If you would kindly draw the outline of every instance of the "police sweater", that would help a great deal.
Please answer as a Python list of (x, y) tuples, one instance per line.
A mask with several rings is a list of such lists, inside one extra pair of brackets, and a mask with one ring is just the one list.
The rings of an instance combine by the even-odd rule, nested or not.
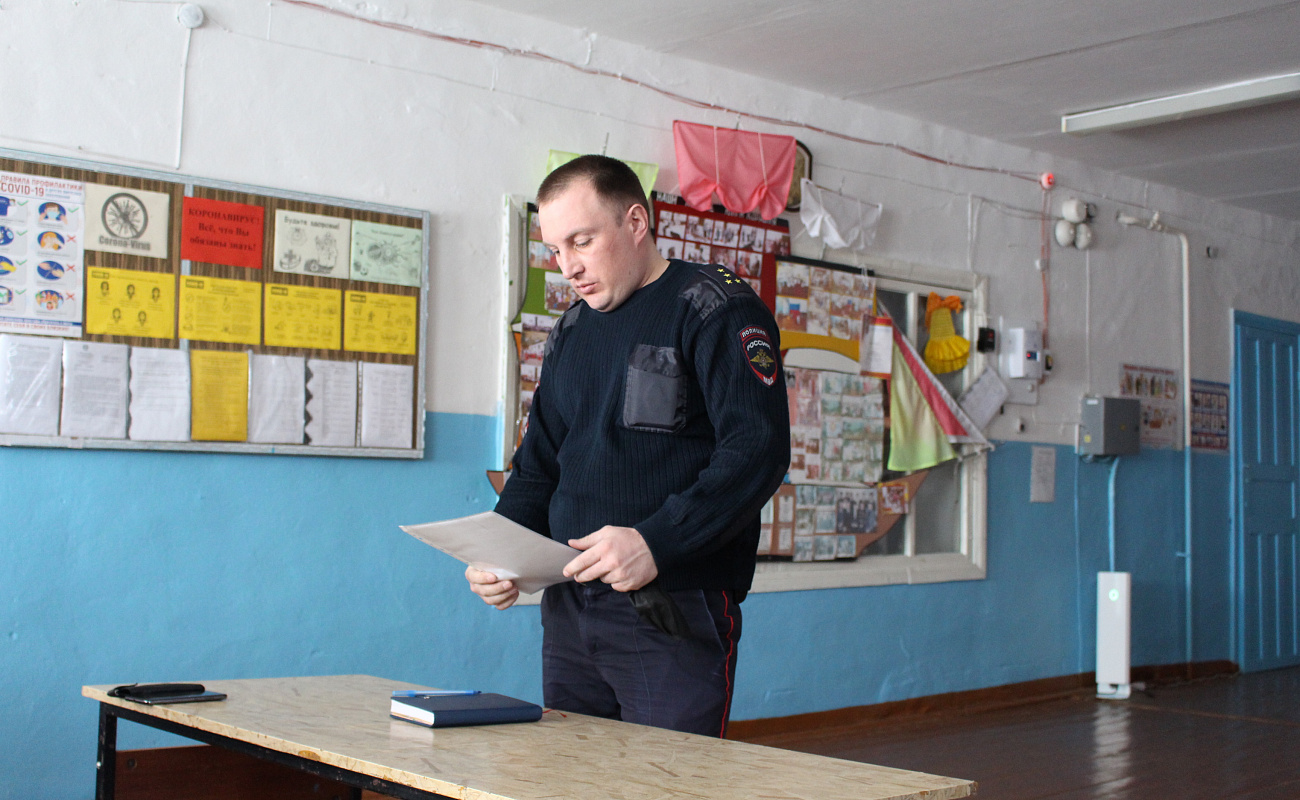
[(563, 315), (551, 332), (525, 435), (495, 511), (558, 542), (585, 536), (607, 525), (633, 527), (641, 533), (654, 557), (664, 589), (730, 589), (744, 594), (752, 583), (761, 509), (782, 480), (790, 459), (788, 407), (776, 325), (770, 312), (747, 283), (721, 268), (672, 260), (664, 274), (609, 312), (597, 312), (580, 301)]

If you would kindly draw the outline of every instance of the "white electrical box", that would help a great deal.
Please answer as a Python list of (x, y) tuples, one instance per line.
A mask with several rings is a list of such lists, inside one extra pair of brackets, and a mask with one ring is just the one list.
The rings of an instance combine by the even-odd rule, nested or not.
[(1004, 353), (1006, 377), (1036, 380), (1043, 378), (1044, 366), (1041, 331), (1035, 327), (1013, 327), (1006, 330), (1004, 337)]
[(1096, 669), (1097, 694), (1098, 698), (1126, 699), (1130, 696), (1131, 620), (1131, 574), (1126, 572), (1099, 572), (1097, 584), (1097, 618)]

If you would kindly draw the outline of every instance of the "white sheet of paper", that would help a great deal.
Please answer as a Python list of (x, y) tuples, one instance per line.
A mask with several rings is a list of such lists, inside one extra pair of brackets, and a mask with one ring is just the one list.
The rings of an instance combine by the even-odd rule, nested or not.
[(862, 371), (868, 374), (879, 377), (891, 376), (893, 352), (892, 325), (886, 321), (878, 322), (878, 318), (868, 314), (863, 316), (862, 335), (859, 346), (859, 364)]
[(360, 367), (361, 399), (361, 447), (411, 448), (414, 398), (413, 369), (410, 365), (401, 365), (361, 362)]
[(569, 580), (563, 574), (563, 567), (581, 552), (537, 533), (492, 511), (452, 520), (400, 527), (404, 531), (418, 539), (467, 564), (513, 581), (522, 593), (531, 594), (551, 585)]
[(55, 436), (58, 431), (60, 399), (60, 382), (63, 339), (0, 334), (0, 432), (20, 434)]
[(187, 351), (161, 348), (132, 347), (130, 357), (130, 420), (128, 437), (133, 440), (158, 441), (190, 441), (190, 409), (191, 397), (189, 360)]
[(1052, 447), (1043, 447), (1036, 446), (1032, 447), (1031, 468), (1030, 503), (1055, 503), (1056, 449)]
[(65, 341), (63, 349), (63, 397), (60, 430), (62, 436), (122, 439), (126, 437), (128, 396), (129, 345), (75, 341)]
[(254, 355), (250, 355), (250, 385), (249, 392), (248, 441), (255, 443), (272, 443), (299, 444), (303, 443), (305, 398), (305, 358), (300, 356)]
[(979, 378), (963, 393), (957, 402), (980, 430), (986, 428), (1001, 407), (1006, 401), (1009, 395), (1009, 390), (993, 368), (986, 368)]
[(308, 444), (318, 446), (351, 447), (356, 445), (358, 371), (356, 363), (309, 359), (307, 365), (306, 440)]

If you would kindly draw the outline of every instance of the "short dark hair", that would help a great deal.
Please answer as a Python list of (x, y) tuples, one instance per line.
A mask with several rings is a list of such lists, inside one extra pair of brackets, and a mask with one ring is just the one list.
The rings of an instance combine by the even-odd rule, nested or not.
[(556, 198), (565, 191), (576, 181), (584, 180), (589, 181), (599, 198), (617, 209), (616, 213), (620, 214), (633, 205), (640, 205), (646, 210), (648, 218), (653, 218), (648, 200), (637, 175), (629, 166), (620, 160), (601, 155), (590, 154), (581, 156), (558, 167), (545, 178), (538, 189), (537, 202), (539, 206)]

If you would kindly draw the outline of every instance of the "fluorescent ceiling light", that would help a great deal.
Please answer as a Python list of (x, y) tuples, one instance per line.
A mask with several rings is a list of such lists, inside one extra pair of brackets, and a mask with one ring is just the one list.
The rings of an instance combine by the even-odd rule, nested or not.
[(1228, 84), (1196, 91), (1061, 116), (1062, 132), (1080, 135), (1149, 125), (1300, 97), (1300, 73), (1290, 73)]

